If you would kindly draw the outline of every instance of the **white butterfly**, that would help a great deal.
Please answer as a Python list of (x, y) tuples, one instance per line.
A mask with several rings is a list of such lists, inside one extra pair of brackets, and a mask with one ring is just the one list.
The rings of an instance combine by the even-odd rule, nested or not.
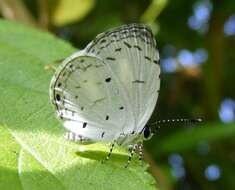
[[(50, 93), (51, 101), (55, 106), (57, 114), (62, 121), (65, 128), (70, 131), (69, 138), (81, 141), (101, 141), (113, 143), (107, 160), (111, 154), (114, 143), (123, 146), (127, 145), (131, 147), (131, 156), (138, 148), (141, 158), (142, 152), (142, 142), (151, 136), (150, 127), (145, 126), (149, 119), (153, 111), (156, 104), (160, 87), (160, 78), (159, 53), (157, 48), (155, 39), (150, 28), (142, 24), (130, 24), (115, 28), (100, 34), (83, 50), (75, 53), (63, 61), (56, 71), (51, 81), (50, 88)], [(129, 156), (128, 164), (132, 158)]]

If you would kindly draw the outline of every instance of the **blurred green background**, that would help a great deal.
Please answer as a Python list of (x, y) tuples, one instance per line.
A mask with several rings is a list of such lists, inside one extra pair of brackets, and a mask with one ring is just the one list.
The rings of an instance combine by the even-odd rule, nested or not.
[(149, 25), (152, 29), (157, 40), (161, 59), (161, 87), (159, 100), (151, 121), (158, 119), (202, 117), (204, 121), (202, 125), (196, 128), (175, 127), (170, 126), (159, 130), (158, 132), (150, 141), (146, 142), (145, 151), (145, 159), (150, 165), (149, 170), (156, 179), (161, 189), (194, 190), (206, 190), (222, 189), (231, 190), (235, 189), (235, 99), (235, 50), (235, 0), (216, 1), (206, 0), (151, 0), (140, 1), (128, 0), (48, 0), (0, 0), (0, 13), (3, 18), (20, 22), (37, 28), (44, 31), (48, 31), (70, 42), (80, 50), (98, 34), (112, 27), (134, 22), (141, 22)]

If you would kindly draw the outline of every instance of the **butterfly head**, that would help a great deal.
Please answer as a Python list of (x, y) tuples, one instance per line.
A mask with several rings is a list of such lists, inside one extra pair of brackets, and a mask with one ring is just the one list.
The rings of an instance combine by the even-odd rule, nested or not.
[(142, 129), (142, 130), (140, 134), (142, 135), (143, 140), (148, 140), (154, 135), (154, 131), (152, 131), (150, 127), (147, 125)]
[(143, 140), (149, 140), (154, 134), (161, 126), (165, 126), (174, 125), (174, 126), (178, 124), (181, 125), (185, 125), (192, 126), (193, 124), (202, 122), (202, 120), (201, 118), (197, 118), (195, 119), (173, 119), (163, 120), (159, 120), (154, 123), (147, 125), (141, 130), (140, 134)]

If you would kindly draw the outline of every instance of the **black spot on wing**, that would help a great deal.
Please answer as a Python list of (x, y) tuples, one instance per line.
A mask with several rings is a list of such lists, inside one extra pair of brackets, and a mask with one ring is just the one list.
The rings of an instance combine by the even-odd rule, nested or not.
[(109, 115), (106, 115), (105, 121), (106, 120), (110, 119), (109, 118)]
[(106, 39), (103, 39), (99, 42), (101, 43), (105, 43), (106, 41)]
[(56, 95), (56, 100), (59, 101), (61, 100), (61, 98), (59, 94)]
[(88, 125), (87, 124), (85, 121), (83, 124), (83, 128), (84, 128)]
[(58, 113), (61, 120), (62, 118), (63, 120), (63, 113)]
[(125, 108), (122, 106), (118, 108), (121, 110), (123, 110)]
[(136, 45), (132, 46), (140, 51), (142, 51), (142, 48), (140, 46)]
[(129, 48), (133, 47), (128, 43), (126, 41), (122, 42)]
[(151, 61), (151, 58), (147, 56), (144, 56), (144, 57), (146, 60)]
[(159, 60), (155, 60), (153, 61), (154, 63), (159, 65), (160, 64)]
[(115, 61), (116, 59), (112, 57), (106, 57), (106, 61), (107, 60)]
[(121, 50), (121, 48), (117, 48), (116, 47), (115, 52), (120, 52)]
[(105, 133), (106, 132), (102, 132), (101, 137), (103, 138)]
[(111, 80), (110, 76), (109, 78), (107, 78), (106, 77), (105, 82), (110, 82)]
[(131, 82), (133, 83), (145, 83), (145, 81), (137, 80), (133, 81)]

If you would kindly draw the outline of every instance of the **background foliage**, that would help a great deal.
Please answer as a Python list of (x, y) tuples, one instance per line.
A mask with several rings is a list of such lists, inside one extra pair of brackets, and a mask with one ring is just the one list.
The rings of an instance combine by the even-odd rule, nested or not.
[[(202, 127), (194, 128), (179, 128), (169, 127), (160, 129), (153, 139), (145, 144), (145, 157), (150, 166), (149, 170), (157, 180), (159, 189), (205, 189), (209, 190), (220, 189), (226, 189), (231, 190), (235, 188), (234, 176), (235, 160), (235, 144), (234, 140), (235, 134), (235, 89), (234, 85), (235, 57), (234, 51), (235, 45), (235, 2), (231, 0), (218, 1), (206, 0), (154, 0), (150, 1), (98, 0), (75, 1), (71, 0), (40, 0), (36, 1), (24, 0), (0, 0), (0, 9), (2, 17), (9, 20), (14, 20), (36, 28), (40, 30), (48, 31), (72, 43), (76, 48), (81, 49), (99, 33), (112, 27), (131, 22), (142, 22), (148, 24), (153, 30), (157, 40), (161, 55), (162, 79), (160, 95), (156, 109), (151, 120), (184, 117), (194, 117), (201, 116), (205, 119)], [(6, 63), (4, 73), (1, 66), (1, 108), (0, 123), (4, 124), (3, 120), (5, 115), (10, 113), (15, 104), (14, 97), (14, 90), (20, 93), (20, 89), (10, 88), (6, 82), (19, 81), (13, 79), (18, 67), (11, 62), (17, 63), (17, 54), (6, 42), (20, 45), (19, 39), (12, 36), (8, 31), (9, 26), (1, 25), (1, 33), (0, 50), (2, 63)], [(33, 72), (41, 74), (32, 64), (46, 64), (58, 58), (69, 55), (74, 49), (66, 45), (59, 45), (58, 54), (51, 55), (52, 51), (40, 51), (44, 41), (39, 40), (33, 49), (18, 45), (19, 50), (24, 49), (44, 60), (29, 58), (24, 64), (28, 63), (26, 73), (34, 68)], [(1, 150), (5, 151), (0, 154), (0, 163), (16, 163), (18, 156), (7, 155), (9, 150), (19, 155), (22, 146), (15, 142), (11, 135), (7, 137), (5, 128), (1, 128), (1, 139), (8, 138), (7, 143), (11, 139), (12, 144), (1, 142)], [(38, 89), (43, 89), (46, 93), (46, 87), (50, 74), (47, 79), (41, 78)], [(14, 172), (6, 176), (10, 179), (18, 179)], [(4, 171), (4, 175), (0, 173), (0, 182), (6, 180), (5, 175), (8, 171)], [(11, 127), (15, 126), (14, 120), (18, 115), (12, 115)], [(5, 91), (6, 87), (12, 90), (12, 97)], [(22, 155), (27, 159), (33, 159), (23, 151)], [(26, 45), (25, 40), (31, 36), (25, 36), (21, 43)], [(39, 166), (35, 163), (35, 170), (40, 171)], [(10, 52), (14, 52), (15, 61)], [(11, 165), (13, 170), (18, 165)], [(16, 109), (16, 113), (20, 113), (20, 109)], [(57, 138), (55, 133), (52, 138)], [(24, 79), (26, 86), (28, 81)], [(153, 183), (148, 179), (149, 184)], [(59, 128), (59, 123), (55, 128)], [(32, 133), (29, 129), (27, 133)]]

